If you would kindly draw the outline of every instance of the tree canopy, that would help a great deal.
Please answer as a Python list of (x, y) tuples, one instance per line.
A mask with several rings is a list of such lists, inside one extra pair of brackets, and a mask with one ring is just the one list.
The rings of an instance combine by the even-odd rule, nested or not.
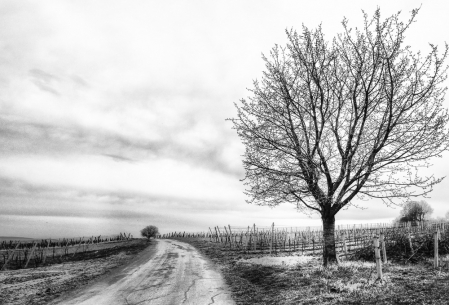
[(141, 234), (142, 236), (147, 238), (150, 239), (151, 237), (155, 238), (159, 233), (158, 228), (156, 226), (150, 225), (148, 226), (147, 226), (141, 230)]
[(388, 204), (401, 204), (413, 197), (425, 195), (443, 179), (421, 174), (419, 170), (429, 165), (429, 158), (439, 156), (448, 148), (449, 142), (447, 110), (442, 106), (446, 89), (443, 85), (447, 69), (444, 63), (448, 53), (448, 45), (440, 53), (437, 46), (431, 44), (427, 55), (412, 51), (411, 46), (404, 46), (405, 33), (415, 19), (418, 10), (413, 10), (407, 22), (399, 21), (399, 12), (383, 20), (378, 8), (372, 17), (364, 13), (364, 25), (359, 29), (351, 30), (346, 19), (342, 21), (343, 31), (330, 41), (326, 40), (321, 27), (311, 30), (304, 26), (301, 33), (292, 29), (286, 31), (288, 42), (285, 48), (276, 44), (268, 56), (262, 56), (266, 67), (261, 79), (254, 82), (250, 97), (236, 104), (237, 117), (230, 119), (246, 149), (242, 159), (246, 174), (244, 180), (249, 202), (261, 205), (275, 206), (285, 202), (293, 203), (299, 211), (319, 213), (323, 221), (324, 231), (328, 230), (324, 256), (332, 259), (336, 255), (333, 235), (335, 216), (342, 208), (353, 203), (354, 199), (377, 198)]
[(429, 217), (433, 212), (433, 208), (425, 201), (421, 200), (423, 201), (411, 201), (406, 203), (403, 207), (400, 218), (399, 219), (400, 222), (419, 222), (423, 221)]

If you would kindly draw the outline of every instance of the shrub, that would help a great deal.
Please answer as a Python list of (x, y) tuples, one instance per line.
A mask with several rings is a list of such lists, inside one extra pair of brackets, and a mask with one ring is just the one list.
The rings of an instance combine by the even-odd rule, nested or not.
[(141, 230), (141, 234), (142, 236), (147, 238), (150, 239), (151, 237), (155, 238), (159, 233), (158, 228), (156, 226), (150, 225)]
[[(407, 262), (416, 263), (434, 257), (434, 230), (429, 229), (421, 232), (411, 232), (409, 237), (409, 233), (404, 230), (399, 230), (390, 232), (385, 236), (386, 242), (386, 249), (388, 260), (392, 260), (398, 262)], [(369, 261), (374, 261), (374, 249), (371, 243), (367, 247), (358, 249), (356, 250), (353, 258)], [(439, 243), (439, 255), (443, 256), (449, 254), (449, 229), (441, 232)]]

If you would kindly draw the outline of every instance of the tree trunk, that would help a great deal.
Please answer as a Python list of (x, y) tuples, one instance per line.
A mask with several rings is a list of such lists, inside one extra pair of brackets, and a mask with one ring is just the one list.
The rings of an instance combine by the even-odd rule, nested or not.
[(335, 240), (335, 216), (322, 216), (323, 228), (324, 247), (323, 248), (323, 263), (324, 267), (334, 264), (338, 264), (338, 260), (336, 251)]

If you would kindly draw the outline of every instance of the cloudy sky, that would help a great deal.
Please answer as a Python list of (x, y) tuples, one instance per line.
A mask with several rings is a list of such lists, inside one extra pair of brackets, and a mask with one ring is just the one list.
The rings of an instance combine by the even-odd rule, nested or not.
[[(362, 9), (371, 14), (378, 5), (384, 17), (402, 10), (404, 19), (408, 18), (412, 9), (420, 6), (422, 1), (340, 1), (38, 1), (3, 1), (0, 7), (0, 236), (62, 237), (130, 232), (136, 236), (141, 228), (149, 224), (157, 225), (162, 233), (174, 230), (198, 231), (229, 224), (237, 226), (278, 224), (288, 226), (320, 225), (318, 217), (299, 214), (289, 204), (273, 209), (245, 204), (241, 158), (243, 147), (227, 118), (235, 116), (234, 103), (247, 96), (253, 80), (260, 77), (264, 68), (261, 53), (268, 53), (275, 43), (286, 44), (285, 28), (300, 29), (302, 24), (312, 28), (321, 23), (329, 39), (342, 28), (340, 23), (345, 15), (354, 27), (362, 25)], [(428, 42), (440, 45), (449, 40), (448, 5), (443, 1), (423, 2), (417, 21), (409, 31), (407, 42), (416, 50), (429, 51)], [(391, 209), (374, 200), (361, 204), (365, 209), (352, 208), (339, 214), (336, 219), (339, 224), (389, 221), (398, 215), (399, 208)], [(437, 186), (428, 201), (435, 209), (434, 217), (449, 211), (447, 200), (449, 179)], [(449, 173), (449, 162), (447, 157), (435, 160), (433, 171), (441, 177)]]

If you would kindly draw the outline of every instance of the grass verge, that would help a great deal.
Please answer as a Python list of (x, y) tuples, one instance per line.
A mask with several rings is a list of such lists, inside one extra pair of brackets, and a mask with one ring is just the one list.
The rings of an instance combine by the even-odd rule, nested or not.
[(245, 260), (261, 255), (224, 250), (219, 245), (202, 240), (194, 239), (179, 239), (194, 246), (214, 262), (221, 271), (228, 285), (237, 304), (363, 304), (449, 304), (449, 271), (440, 269), (434, 270), (430, 261), (423, 261), (413, 264), (406, 264), (390, 263), (383, 266), (384, 281), (377, 281), (374, 262), (346, 261), (337, 266), (325, 270), (321, 265), (321, 259), (317, 257), (313, 260), (292, 266), (268, 266), (246, 263)]

